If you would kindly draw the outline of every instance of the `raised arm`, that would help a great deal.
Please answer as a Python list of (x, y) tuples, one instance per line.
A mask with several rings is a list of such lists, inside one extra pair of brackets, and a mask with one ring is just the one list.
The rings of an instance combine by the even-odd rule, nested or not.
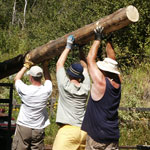
[(102, 37), (102, 33), (103, 29), (104, 28), (100, 27), (96, 29), (95, 32), (95, 39), (91, 47), (87, 57), (88, 67), (89, 72), (91, 77), (93, 81), (93, 83), (97, 84), (98, 82), (99, 81), (100, 81), (103, 76), (103, 75), (97, 66), (96, 61), (98, 50), (99, 47), (101, 42)]
[(104, 87), (106, 83), (105, 82), (105, 78), (103, 74), (99, 69), (96, 63), (96, 59), (98, 50), (99, 47), (101, 42), (102, 36), (103, 27), (98, 27), (95, 31), (95, 39), (93, 43), (92, 47), (91, 47), (87, 57), (88, 67), (89, 72), (93, 82), (91, 91), (91, 95), (93, 99), (94, 100), (98, 100), (103, 96), (105, 88), (104, 90), (103, 86)]
[(73, 35), (70, 35), (67, 39), (67, 44), (64, 50), (60, 56), (57, 62), (56, 67), (56, 71), (65, 66), (64, 65), (64, 64), (70, 51), (72, 48), (74, 40), (75, 40)]
[[(107, 44), (106, 44), (106, 53), (107, 53), (107, 57), (112, 59), (111, 59), (116, 60), (115, 51), (114, 51), (114, 48), (112, 44), (112, 37), (111, 36), (107, 39)], [(115, 77), (117, 83), (121, 83), (122, 81), (121, 75), (116, 75), (116, 77)], [(117, 76), (119, 76), (117, 77)], [(118, 78), (118, 77), (120, 77)]]
[(43, 71), (45, 80), (51, 80), (51, 78), (48, 67), (49, 63), (48, 61), (44, 61), (42, 65), (43, 65)]
[(14, 81), (19, 80), (23, 77), (24, 73), (28, 70), (26, 69), (30, 69), (30, 67), (34, 65), (33, 62), (30, 61), (30, 57), (28, 53), (25, 58), (24, 64), (20, 71), (17, 73), (14, 79)]
[(101, 80), (103, 76), (102, 72), (101, 72), (97, 66), (96, 61), (97, 54), (100, 43), (101, 42), (97, 40), (96, 39), (93, 43), (92, 47), (91, 47), (87, 57), (88, 67), (89, 72), (91, 77), (94, 84), (99, 84), (99, 83)]
[(114, 49), (111, 42), (109, 40), (106, 45), (106, 49), (107, 57), (112, 58), (110, 59), (116, 60)]
[(83, 68), (87, 70), (87, 62), (84, 51), (83, 50), (83, 46), (80, 46), (79, 48), (79, 52), (80, 62), (83, 67)]
[(14, 79), (14, 81), (19, 80), (23, 77), (24, 74), (27, 70), (27, 68), (23, 66), (21, 69), (16, 75)]

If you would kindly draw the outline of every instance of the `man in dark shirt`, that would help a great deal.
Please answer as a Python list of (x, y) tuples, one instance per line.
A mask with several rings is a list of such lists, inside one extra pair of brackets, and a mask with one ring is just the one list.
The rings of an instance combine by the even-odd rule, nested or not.
[(99, 26), (94, 30), (95, 32), (95, 39), (93, 44), (88, 54), (87, 60), (88, 64), (88, 68), (91, 78), (93, 82), (86, 112), (82, 126), (82, 130), (86, 131), (88, 135), (87, 137), (86, 146), (86, 150), (117, 150), (118, 148), (119, 133), (118, 118), (118, 109), (120, 101), (121, 95), (121, 85), (120, 74), (117, 68), (117, 63), (115, 60), (115, 54), (112, 46), (110, 42), (107, 42), (106, 47), (107, 58), (106, 58), (102, 61), (100, 61), (96, 62), (97, 53), (102, 39), (102, 33), (104, 28), (100, 26)]

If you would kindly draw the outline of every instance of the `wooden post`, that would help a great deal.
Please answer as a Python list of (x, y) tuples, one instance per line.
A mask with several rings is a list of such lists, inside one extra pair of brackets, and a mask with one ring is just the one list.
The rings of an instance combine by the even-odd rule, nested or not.
[[(139, 15), (138, 11), (134, 6), (130, 5), (130, 6), (123, 8), (122, 8), (111, 14), (102, 18), (95, 22), (87, 25), (77, 30), (67, 34), (55, 40), (48, 42), (48, 43), (34, 49), (29, 52), (30, 56), (30, 60), (36, 64), (37, 64), (44, 61), (45, 60), (52, 58), (61, 54), (61, 53), (64, 49), (66, 45), (66, 41), (68, 36), (70, 35), (74, 35), (75, 39), (75, 43), (79, 45), (86, 44), (90, 41), (93, 40), (94, 40), (94, 30), (98, 24), (104, 27), (104, 33), (109, 33), (120, 29), (130, 24), (131, 23), (137, 22), (139, 19)], [(10, 71), (5, 70), (6, 71), (0, 69), (0, 79), (9, 75), (10, 75), (9, 71), (15, 73), (21, 68), (19, 67), (12, 67), (12, 71), (8, 70)], [(7, 71), (7, 73), (3, 73), (6, 72)], [(19, 61), (18, 64), (19, 66)], [(1, 67), (1, 63), (0, 65)]]

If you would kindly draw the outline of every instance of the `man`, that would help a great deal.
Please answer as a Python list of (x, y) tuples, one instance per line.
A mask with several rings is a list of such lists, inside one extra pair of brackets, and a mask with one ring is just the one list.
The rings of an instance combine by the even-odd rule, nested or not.
[(60, 126), (60, 128), (56, 136), (53, 146), (53, 150), (81, 150), (85, 149), (86, 135), (86, 133), (80, 129), (83, 119), (85, 112), (85, 108), (88, 95), (88, 91), (90, 90), (90, 80), (87, 69), (87, 66), (83, 57), (84, 56), (82, 51), (80, 49), (80, 56), (81, 60), (80, 63), (76, 63), (72, 64), (66, 72), (64, 66), (66, 60), (68, 55), (72, 48), (74, 40), (74, 38), (71, 34), (67, 39), (67, 44), (64, 50), (58, 60), (56, 66), (57, 84), (58, 82), (59, 95), (57, 112), (56, 121)]
[(87, 56), (88, 68), (91, 78), (93, 82), (89, 99), (85, 116), (82, 126), (82, 130), (86, 131), (88, 135), (87, 137), (86, 146), (86, 150), (117, 150), (118, 148), (119, 133), (118, 120), (118, 111), (117, 111), (119, 106), (121, 95), (121, 83), (119, 75), (120, 74), (117, 68), (117, 63), (115, 60), (115, 55), (114, 51), (110, 42), (107, 43), (106, 48), (107, 58), (104, 59), (104, 61), (98, 61), (96, 64), (96, 58), (98, 50), (102, 37), (102, 35), (103, 27), (100, 26), (95, 29), (95, 39), (91, 48)]
[[(48, 67), (48, 63), (46, 62), (43, 63), (43, 71), (39, 66), (35, 66), (31, 67), (33, 63), (29, 61), (29, 55), (27, 55), (26, 60), (24, 65), (15, 77), (15, 86), (18, 93), (22, 101), (22, 105), (21, 105), (19, 114), (17, 120), (17, 124), (15, 133), (13, 141), (12, 150), (33, 150), (37, 149), (40, 150), (44, 150), (44, 128), (48, 126), (50, 123), (47, 112), (46, 107), (48, 99), (52, 92), (52, 84), (50, 80), (50, 77)], [(29, 74), (29, 78), (32, 85), (28, 85), (24, 83), (21, 79), (22, 78), (24, 74), (30, 67), (30, 70), (26, 73)], [(43, 86), (41, 82), (41, 81), (43, 74), (44, 73), (45, 82)]]

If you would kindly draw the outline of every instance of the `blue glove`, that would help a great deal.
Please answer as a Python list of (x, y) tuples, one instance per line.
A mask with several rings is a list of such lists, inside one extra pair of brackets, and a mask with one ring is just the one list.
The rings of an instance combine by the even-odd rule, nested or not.
[(74, 36), (72, 35), (70, 35), (69, 37), (68, 35), (66, 48), (71, 49), (72, 49), (73, 44), (75, 40)]
[(102, 40), (103, 36), (103, 32), (104, 28), (105, 27), (99, 26), (98, 27), (97, 26), (95, 30), (94, 28), (95, 36), (95, 40)]

